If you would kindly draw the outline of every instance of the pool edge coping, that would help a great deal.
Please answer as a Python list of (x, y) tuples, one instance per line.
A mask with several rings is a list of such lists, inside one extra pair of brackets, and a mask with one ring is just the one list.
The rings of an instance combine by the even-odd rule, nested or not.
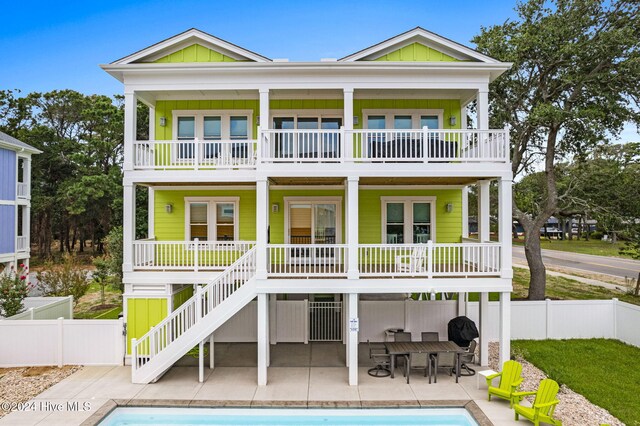
[(397, 408), (464, 408), (480, 426), (495, 426), (480, 408), (474, 400), (418, 400), (396, 401), (363, 400), (343, 401), (312, 401), (266, 400), (262, 401), (248, 400), (179, 400), (157, 399), (134, 399), (126, 400), (110, 399), (80, 425), (83, 426), (96, 426), (111, 412), (120, 407), (152, 407), (175, 408), (300, 408), (316, 409), (321, 408), (352, 409)]

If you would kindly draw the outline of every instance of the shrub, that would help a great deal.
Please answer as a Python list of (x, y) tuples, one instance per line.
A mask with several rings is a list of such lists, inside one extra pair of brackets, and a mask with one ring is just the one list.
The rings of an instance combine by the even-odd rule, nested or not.
[(24, 307), (23, 301), (27, 297), (33, 286), (28, 281), (28, 267), (21, 263), (19, 272), (13, 266), (7, 271), (0, 272), (0, 313), (5, 317), (10, 317), (23, 311)]
[(603, 237), (603, 232), (599, 231), (592, 231), (590, 235), (591, 238), (597, 240), (601, 240)]
[(122, 269), (123, 259), (123, 230), (122, 226), (116, 226), (111, 229), (106, 239), (106, 243), (107, 255), (104, 259), (106, 264), (106, 269), (112, 277), (113, 285), (122, 291), (123, 291), (123, 287), (122, 283), (123, 279), (123, 273)]
[(80, 298), (85, 295), (90, 285), (90, 281), (88, 280), (86, 271), (79, 266), (77, 260), (74, 256), (68, 254), (64, 256), (62, 264), (54, 266), (51, 262), (45, 264), (46, 270), (37, 274), (38, 283), (37, 286), (44, 296), (73, 296), (74, 307)]

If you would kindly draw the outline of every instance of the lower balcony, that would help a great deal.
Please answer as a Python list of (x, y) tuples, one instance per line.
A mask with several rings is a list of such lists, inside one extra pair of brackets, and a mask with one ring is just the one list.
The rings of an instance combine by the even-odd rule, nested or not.
[[(499, 277), (501, 273), (501, 245), (497, 243), (428, 243), (421, 244), (359, 244), (357, 264), (360, 278), (454, 278), (477, 277)], [(133, 259), (133, 271), (223, 271), (256, 244), (250, 241), (167, 241), (141, 240), (134, 242)], [(348, 244), (268, 244), (267, 249), (267, 276), (271, 278), (346, 278), (348, 271)]]

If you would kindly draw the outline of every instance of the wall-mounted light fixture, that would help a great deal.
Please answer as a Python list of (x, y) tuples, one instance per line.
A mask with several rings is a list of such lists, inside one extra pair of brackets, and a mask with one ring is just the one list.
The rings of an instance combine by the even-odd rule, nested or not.
[(161, 127), (165, 127), (166, 125), (166, 117), (162, 116), (164, 117), (160, 117), (159, 122)]
[(453, 210), (453, 204), (451, 203), (447, 203), (445, 207), (447, 213), (451, 213)]
[(354, 125), (358, 125), (359, 123), (359, 116), (354, 116), (353, 119), (353, 123)]
[(449, 122), (450, 126), (455, 126), (457, 122), (457, 118), (454, 116), (450, 116), (449, 118)]
[(274, 213), (278, 213), (279, 211), (279, 203), (273, 203), (271, 207), (271, 212)]
[(256, 123), (259, 127), (261, 125), (260, 120), (261, 117), (260, 116), (256, 116)]
[(165, 209), (166, 213), (172, 213), (173, 208), (173, 204), (172, 203), (168, 203), (165, 205)]

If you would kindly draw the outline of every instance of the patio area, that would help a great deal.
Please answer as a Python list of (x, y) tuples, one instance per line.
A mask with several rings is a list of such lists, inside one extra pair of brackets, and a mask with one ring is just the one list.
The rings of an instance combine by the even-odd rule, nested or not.
[[(359, 347), (359, 386), (348, 386), (348, 371), (344, 364), (344, 346), (340, 343), (314, 343), (307, 344), (280, 344), (271, 346), (271, 365), (268, 370), (268, 386), (259, 388), (256, 383), (256, 344), (217, 344), (215, 348), (215, 370), (205, 368), (205, 379), (203, 383), (198, 382), (197, 358), (185, 357), (156, 383), (147, 385), (131, 384), (131, 367), (86, 367), (42, 393), (32, 401), (33, 411), (14, 412), (0, 419), (0, 424), (23, 425), (43, 424), (52, 425), (93, 424), (95, 414), (101, 408), (106, 411), (115, 405), (147, 405), (208, 407), (212, 406), (255, 407), (301, 407), (316, 408), (343, 407), (347, 408), (404, 407), (462, 406), (473, 400), (490, 422), (496, 425), (516, 424), (507, 401), (487, 401), (486, 388), (477, 390), (477, 376), (461, 377), (459, 384), (444, 371), (439, 372), (437, 384), (428, 384), (428, 379), (414, 372), (410, 385), (400, 373), (394, 378), (373, 378), (366, 373), (372, 365), (369, 359), (366, 344)], [(75, 410), (67, 404), (76, 402), (79, 408)]]

